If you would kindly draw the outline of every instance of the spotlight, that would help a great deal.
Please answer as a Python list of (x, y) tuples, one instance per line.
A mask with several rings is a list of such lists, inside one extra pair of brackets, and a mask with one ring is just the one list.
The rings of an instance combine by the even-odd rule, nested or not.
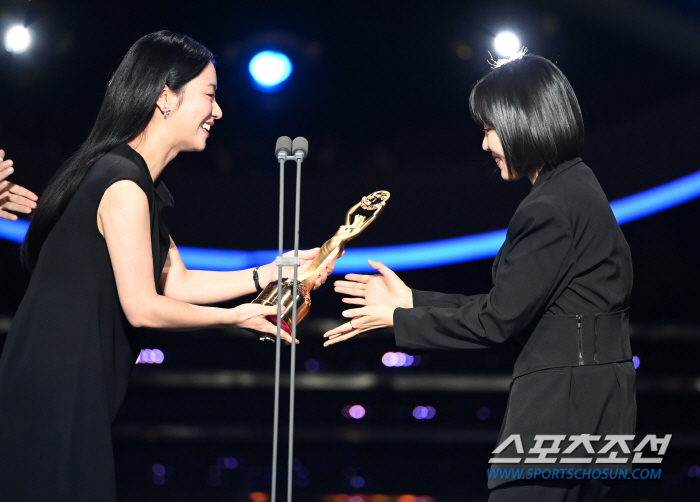
[(29, 31), (23, 26), (19, 25), (15, 25), (8, 30), (5, 37), (5, 47), (8, 52), (18, 54), (26, 51), (30, 45), (31, 39)]
[(276, 51), (266, 50), (255, 55), (251, 60), (249, 64), (249, 71), (255, 83), (259, 89), (265, 92), (275, 92), (282, 83), (288, 79), (292, 72), (293, 67), (289, 58), (284, 54)]
[(501, 56), (508, 58), (516, 54), (521, 48), (520, 42), (516, 35), (511, 32), (501, 32), (496, 37), (494, 41), (494, 46), (497, 53)]

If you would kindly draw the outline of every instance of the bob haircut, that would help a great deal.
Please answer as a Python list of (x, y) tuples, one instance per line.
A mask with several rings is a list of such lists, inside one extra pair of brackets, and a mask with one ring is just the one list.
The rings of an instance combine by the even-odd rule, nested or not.
[(512, 178), (531, 177), (541, 170), (548, 170), (565, 161), (579, 156), (584, 140), (584, 127), (582, 115), (575, 93), (563, 73), (550, 61), (540, 56), (525, 54), (504, 62), (499, 61), (492, 70), (475, 85), (470, 95), (469, 103), (471, 116), (477, 124), (490, 126), (496, 131), (503, 147), (506, 164)]
[(31, 269), (35, 266), (44, 242), (76, 192), (79, 185), (91, 167), (102, 156), (120, 144), (130, 141), (143, 132), (154, 114), (157, 100), (165, 86), (177, 94), (179, 103), (182, 99), (186, 84), (200, 74), (208, 65), (215, 63), (212, 53), (205, 47), (187, 36), (169, 31), (159, 31), (144, 36), (134, 43), (109, 81), (104, 98), (95, 123), (87, 139), (53, 176), (40, 199), (21, 248), (20, 257), (25, 267)]

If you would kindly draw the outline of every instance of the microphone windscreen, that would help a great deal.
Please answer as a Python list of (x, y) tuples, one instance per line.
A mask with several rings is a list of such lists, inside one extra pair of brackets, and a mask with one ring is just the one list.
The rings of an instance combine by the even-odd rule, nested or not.
[(286, 136), (283, 136), (277, 139), (276, 145), (275, 156), (277, 157), (282, 150), (288, 154), (286, 155), (291, 155), (292, 151), (292, 139)]
[(308, 141), (303, 137), (298, 137), (294, 139), (292, 146), (292, 151), (295, 155), (297, 151), (301, 150), (304, 154), (304, 158), (306, 158), (308, 154)]

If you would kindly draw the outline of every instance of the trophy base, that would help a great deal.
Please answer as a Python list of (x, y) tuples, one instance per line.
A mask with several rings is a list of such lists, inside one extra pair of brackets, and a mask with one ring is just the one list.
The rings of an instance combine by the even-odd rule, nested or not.
[[(278, 282), (274, 281), (268, 284), (263, 290), (251, 303), (260, 304), (268, 306), (277, 306), (281, 300), (282, 312), (281, 329), (291, 335), (293, 308), (295, 300), (297, 307), (297, 325), (309, 315), (311, 302), (309, 294), (302, 282), (298, 282), (296, 294), (293, 294), (293, 279), (284, 279), (282, 282), (282, 291), (280, 296), (278, 289)], [(267, 316), (268, 321), (277, 324), (277, 315)]]

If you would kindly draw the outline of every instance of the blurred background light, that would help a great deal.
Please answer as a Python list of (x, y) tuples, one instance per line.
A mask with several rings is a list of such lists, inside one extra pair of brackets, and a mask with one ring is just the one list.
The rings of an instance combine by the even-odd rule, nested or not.
[(365, 484), (365, 480), (363, 477), (359, 476), (354, 476), (354, 477), (350, 479), (350, 485), (354, 487), (355, 488), (362, 488)]
[(267, 92), (275, 92), (279, 86), (288, 79), (292, 72), (293, 66), (290, 59), (284, 54), (280, 52), (270, 50), (266, 50), (255, 55), (251, 60), (249, 64), (249, 71), (254, 81), (260, 90)]
[(348, 410), (350, 417), (351, 417), (355, 419), (360, 419), (364, 417), (366, 413), (366, 411), (363, 406), (359, 405), (355, 405), (351, 407), (350, 406), (349, 412)]
[(413, 415), (415, 419), (421, 420), (426, 419), (424, 420), (429, 420), (433, 418), (436, 414), (436, 410), (431, 406), (417, 406), (413, 411)]
[(485, 420), (489, 418), (491, 412), (490, 408), (486, 407), (481, 407), (477, 410), (476, 415), (477, 419), (481, 420)]
[(516, 54), (521, 48), (520, 42), (516, 35), (511, 32), (500, 32), (495, 38), (494, 43), (494, 47), (496, 51), (500, 56), (508, 58)]
[(8, 52), (17, 54), (25, 52), (29, 47), (31, 43), (31, 38), (29, 30), (23, 26), (19, 25), (15, 25), (6, 32), (5, 41), (5, 47)]
[(640, 364), (640, 358), (637, 356), (633, 356), (633, 360), (634, 368), (637, 369), (639, 368)]
[(319, 372), (320, 368), (320, 362), (314, 359), (310, 359), (306, 361), (305, 360), (304, 366), (307, 372), (311, 373), (315, 373)]

